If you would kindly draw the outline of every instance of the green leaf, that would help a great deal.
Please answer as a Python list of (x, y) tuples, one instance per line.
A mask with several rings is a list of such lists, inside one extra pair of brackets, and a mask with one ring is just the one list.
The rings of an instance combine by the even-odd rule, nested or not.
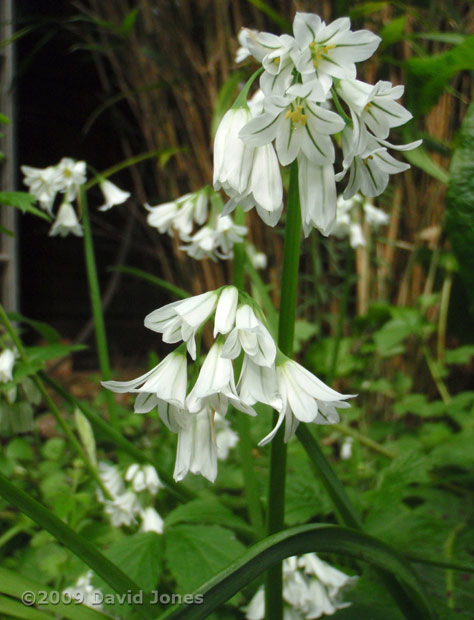
[(14, 207), (19, 209), (24, 213), (30, 213), (47, 221), (50, 222), (51, 218), (44, 212), (33, 206), (33, 204), (36, 200), (36, 198), (30, 194), (25, 192), (0, 192), (0, 204)]
[(262, 0), (249, 0), (249, 2), (275, 22), (284, 32), (291, 32), (291, 23), (287, 20), (281, 16), (279, 12), (274, 10), (270, 5)]
[(461, 276), (464, 282), (471, 315), (474, 316), (474, 211), (473, 207), (474, 201), (474, 101), (467, 110), (458, 138), (458, 145), (453, 156), (450, 168), (450, 179), (446, 199), (447, 210), (446, 215), (446, 227), (453, 251), (459, 263)]
[(166, 281), (147, 272), (131, 267), (121, 266), (119, 267), (114, 267), (110, 268), (110, 271), (115, 271), (140, 278), (150, 282), (155, 285), (171, 293), (179, 299), (185, 299), (189, 297), (189, 293), (182, 289)]
[(234, 514), (214, 497), (203, 499), (196, 499), (181, 505), (169, 513), (165, 519), (165, 527), (168, 528), (178, 523), (187, 523), (218, 524), (233, 529), (249, 533), (254, 531), (249, 527), (244, 520)]
[(442, 183), (447, 184), (449, 179), (449, 175), (448, 172), (432, 159), (428, 152), (422, 145), (413, 150), (404, 152), (404, 157), (410, 164), (419, 168)]
[(474, 69), (474, 35), (468, 35), (461, 44), (443, 53), (427, 56), (409, 58), (405, 63), (408, 71), (408, 82), (406, 91), (409, 109), (418, 115), (424, 114), (435, 105), (441, 95), (451, 79), (460, 71)]
[[(162, 537), (153, 532), (147, 532), (124, 537), (111, 545), (105, 553), (106, 557), (125, 573), (145, 592), (156, 590), (162, 570)], [(102, 579), (94, 577), (93, 586), (100, 588), (104, 595), (113, 594), (114, 590)], [(121, 617), (124, 611), (123, 606), (119, 601), (114, 601), (115, 605), (106, 605), (110, 609), (117, 615)]]
[(10, 320), (15, 322), (24, 323), (30, 326), (34, 329), (45, 339), (48, 344), (59, 343), (60, 339), (59, 333), (52, 327), (46, 323), (38, 321), (33, 320), (26, 317), (17, 312), (8, 312), (7, 315)]
[(406, 25), (407, 15), (403, 15), (393, 19), (386, 24), (379, 33), (380, 37), (382, 38), (382, 42), (380, 48), (381, 50), (402, 40), (405, 38), (405, 29)]
[(122, 22), (120, 28), (123, 35), (129, 34), (133, 28), (136, 22), (137, 17), (140, 9), (136, 8), (130, 11), (125, 17)]
[(11, 124), (11, 120), (9, 117), (2, 113), (0, 113), (0, 123), (3, 124)]
[(4, 234), (13, 238), (15, 237), (15, 236), (14, 232), (2, 226), (0, 226), (0, 234)]
[(245, 548), (233, 535), (229, 530), (214, 525), (210, 526), (200, 525), (179, 525), (169, 530), (165, 535), (165, 552), (166, 564), (177, 582), (179, 591), (186, 593), (191, 592), (207, 580), (212, 578), (215, 573), (244, 553)]
[[(409, 564), (394, 550), (384, 543), (360, 532), (340, 527), (317, 524), (292, 528), (271, 536), (253, 546), (241, 557), (201, 587), (195, 594), (195, 603), (185, 606), (176, 606), (160, 616), (160, 620), (199, 620), (208, 618), (209, 614), (265, 571), (287, 557), (310, 552), (325, 553), (335, 553), (364, 561), (393, 575), (401, 586), (405, 601), (404, 611), (407, 618), (414, 620), (429, 619), (435, 617), (413, 571)], [(203, 599), (196, 599), (197, 595), (201, 595)]]
[(34, 453), (32, 448), (30, 444), (25, 439), (19, 438), (15, 438), (10, 441), (6, 449), (6, 454), (8, 458), (15, 460), (31, 461), (34, 460)]

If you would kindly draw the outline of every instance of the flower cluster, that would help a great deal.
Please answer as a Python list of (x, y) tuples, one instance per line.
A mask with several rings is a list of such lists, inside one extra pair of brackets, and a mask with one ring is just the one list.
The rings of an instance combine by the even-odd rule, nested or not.
[[(217, 131), (214, 150), (214, 187), (225, 191), (230, 198), (224, 213), (230, 212), (239, 203), (247, 210), (255, 206), (259, 214), (266, 223), (273, 226), (279, 221), (282, 210), (282, 184), (279, 165), (285, 166), (297, 160), (299, 171), (299, 191), (304, 232), (306, 237), (314, 226), (327, 236), (332, 232), (336, 219), (336, 183), (349, 173), (349, 180), (344, 192), (345, 200), (359, 192), (369, 197), (377, 196), (386, 188), (390, 175), (408, 169), (408, 164), (399, 162), (389, 154), (388, 147), (403, 150), (416, 148), (420, 141), (397, 147), (386, 141), (390, 129), (406, 122), (413, 116), (395, 100), (403, 96), (403, 86), (392, 87), (390, 82), (380, 81), (374, 86), (356, 79), (356, 63), (368, 59), (379, 45), (380, 38), (367, 30), (351, 31), (349, 18), (341, 18), (327, 25), (318, 15), (297, 12), (293, 24), (293, 36), (243, 30), (239, 36), (240, 46), (238, 60), (252, 55), (263, 66), (257, 105), (250, 106), (240, 97), (224, 117)], [(342, 170), (335, 175), (334, 166), (336, 158), (335, 142), (342, 147)]]
[(77, 602), (89, 607), (97, 609), (102, 609), (102, 604), (99, 602), (103, 596), (101, 590), (94, 587), (91, 582), (93, 578), (93, 571), (89, 570), (84, 574), (78, 577), (74, 585), (66, 588), (62, 591), (63, 595), (67, 596), (72, 600), (76, 600)]
[[(98, 501), (104, 504), (105, 511), (114, 527), (129, 526), (136, 522), (136, 517), (140, 515), (141, 521), (140, 531), (145, 532), (151, 531), (161, 534), (163, 530), (163, 520), (155, 509), (151, 506), (144, 507), (137, 494), (143, 495), (146, 491), (153, 498), (163, 486), (154, 467), (150, 465), (131, 464), (127, 470), (124, 479), (116, 466), (101, 462), (98, 467), (100, 480), (112, 498), (107, 500), (100, 489), (97, 493)], [(126, 488), (124, 480), (130, 483), (131, 488)]]
[(366, 245), (366, 241), (360, 221), (360, 208), (362, 208), (363, 215), (366, 223), (375, 229), (388, 224), (390, 218), (385, 212), (372, 205), (369, 201), (365, 199), (359, 194), (355, 194), (352, 198), (345, 200), (343, 196), (340, 196), (337, 201), (337, 206), (336, 221), (332, 231), (333, 235), (339, 238), (349, 237), (350, 244), (353, 249)]
[[(59, 164), (42, 169), (24, 165), (21, 169), (24, 175), (24, 183), (29, 189), (29, 193), (35, 197), (40, 207), (52, 217), (54, 216), (53, 209), (58, 195), (60, 196), (59, 207), (49, 234), (53, 236), (66, 236), (70, 234), (77, 236), (83, 236), (82, 228), (75, 209), (72, 204), (78, 198), (80, 187), (87, 181), (86, 170), (86, 161), (77, 161), (71, 158), (62, 158)], [(105, 211), (124, 202), (130, 197), (129, 193), (122, 190), (108, 180), (101, 180), (100, 185), (105, 203), (98, 210)]]
[[(103, 383), (104, 387), (119, 393), (131, 392), (137, 394), (134, 407), (135, 413), (146, 413), (156, 408), (163, 423), (173, 432), (178, 434), (178, 442), (174, 478), (181, 481), (188, 472), (199, 473), (211, 481), (215, 480), (217, 473), (217, 450), (214, 425), (216, 413), (225, 418), (229, 404), (238, 410), (250, 415), (256, 415), (253, 406), (258, 402), (269, 405), (280, 413), (276, 427), (260, 442), (260, 446), (271, 440), (280, 426), (285, 422), (285, 440), (290, 439), (300, 422), (333, 423), (339, 420), (337, 409), (348, 407), (346, 400), (351, 395), (343, 395), (333, 390), (297, 363), (289, 359), (280, 352), (265, 324), (265, 318), (259, 307), (246, 295), (233, 286), (226, 286), (220, 289), (169, 304), (149, 314), (145, 319), (145, 327), (162, 334), (163, 342), (173, 344), (182, 341), (181, 345), (167, 356), (154, 368), (142, 376), (127, 382), (108, 381)], [(200, 342), (203, 327), (212, 316), (214, 341), (202, 364), (197, 377), (188, 390), (188, 373), (186, 351), (193, 360), (200, 360), (196, 342)], [(233, 359), (242, 358), (241, 372), (237, 384), (234, 375)]]
[[(309, 553), (299, 557), (293, 556), (283, 561), (283, 598), (285, 602), (284, 620), (294, 620), (315, 619), (325, 615), (332, 615), (339, 609), (347, 608), (351, 604), (342, 600), (343, 593), (357, 581), (358, 577), (351, 577), (319, 559), (315, 553)], [(265, 612), (264, 588), (262, 586), (253, 597), (246, 609), (246, 620), (263, 620)]]
[[(175, 234), (186, 244), (179, 247), (193, 258), (199, 260), (206, 258), (226, 260), (233, 257), (233, 246), (237, 243), (242, 243), (247, 232), (247, 227), (236, 225), (231, 216), (222, 216), (222, 199), (210, 187), (206, 186), (196, 192), (187, 194), (176, 200), (154, 206), (146, 204), (145, 207), (149, 212), (147, 219), (149, 225), (158, 229), (162, 233)], [(194, 224), (202, 227), (193, 233)]]

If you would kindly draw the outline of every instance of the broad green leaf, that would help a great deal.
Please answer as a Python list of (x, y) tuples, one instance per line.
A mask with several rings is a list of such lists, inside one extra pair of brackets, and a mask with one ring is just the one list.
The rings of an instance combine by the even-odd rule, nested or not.
[(427, 56), (409, 58), (405, 63), (408, 71), (408, 80), (406, 92), (408, 108), (417, 115), (425, 114), (436, 103), (451, 79), (460, 71), (474, 69), (474, 35), (468, 35), (462, 43), (443, 53)]
[(233, 529), (240, 530), (251, 534), (252, 530), (243, 519), (235, 515), (226, 507), (215, 498), (211, 497), (204, 499), (196, 499), (181, 505), (176, 508), (167, 515), (165, 519), (165, 527), (168, 528), (178, 523), (187, 523), (218, 524)]
[(34, 460), (34, 453), (30, 443), (24, 439), (18, 437), (11, 440), (8, 445), (6, 449), (6, 454), (8, 458), (15, 460), (31, 461)]
[(184, 606), (176, 606), (160, 616), (160, 620), (204, 620), (213, 611), (268, 569), (287, 557), (310, 552), (325, 553), (335, 553), (366, 562), (393, 575), (400, 586), (400, 599), (398, 603), (402, 605), (406, 617), (412, 620), (435, 619), (434, 614), (412, 568), (395, 550), (380, 541), (360, 532), (340, 527), (317, 524), (292, 528), (271, 536), (253, 546), (236, 561), (211, 579), (195, 592), (195, 596), (202, 595), (203, 601)]
[(0, 204), (13, 207), (20, 209), (24, 213), (30, 213), (47, 221), (50, 222), (51, 218), (44, 212), (32, 205), (36, 200), (36, 198), (30, 194), (25, 192), (0, 192)]
[(381, 30), (379, 34), (382, 39), (382, 42), (380, 46), (380, 51), (390, 45), (397, 43), (405, 38), (405, 29), (406, 25), (407, 15), (403, 15), (389, 21)]
[(212, 578), (217, 572), (244, 553), (245, 548), (229, 530), (215, 525), (210, 526), (200, 525), (177, 525), (165, 533), (165, 552), (166, 564), (178, 583), (178, 591), (185, 593), (191, 592), (207, 580)]
[(26, 317), (17, 312), (8, 312), (7, 314), (9, 319), (12, 321), (27, 324), (40, 334), (46, 341), (49, 344), (59, 343), (61, 337), (59, 333), (52, 327), (46, 323), (38, 321), (33, 320)]
[(468, 107), (458, 138), (458, 145), (453, 156), (450, 168), (450, 179), (446, 199), (447, 210), (446, 215), (446, 228), (454, 254), (458, 260), (460, 269), (460, 274), (464, 282), (471, 314), (474, 318), (474, 211), (473, 207), (474, 201), (474, 102)]
[(18, 618), (28, 620), (51, 620), (54, 616), (47, 613), (25, 605), (25, 604), (18, 602), (8, 597), (0, 596), (0, 612), (2, 618)]
[(423, 146), (420, 146), (413, 150), (404, 152), (404, 157), (410, 164), (419, 168), (442, 183), (447, 184), (449, 179), (449, 175), (447, 171), (442, 168), (439, 164), (435, 162)]
[(134, 8), (126, 15), (122, 22), (120, 29), (121, 29), (121, 33), (125, 35), (129, 34), (134, 27), (136, 20), (138, 16), (139, 10), (138, 8)]

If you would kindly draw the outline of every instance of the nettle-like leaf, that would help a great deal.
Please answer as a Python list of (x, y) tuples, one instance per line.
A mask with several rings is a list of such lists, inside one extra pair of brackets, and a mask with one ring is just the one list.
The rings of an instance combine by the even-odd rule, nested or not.
[(184, 593), (191, 592), (201, 585), (234, 560), (244, 553), (245, 547), (230, 531), (222, 527), (214, 525), (210, 526), (204, 525), (177, 525), (165, 533), (165, 558), (167, 566), (177, 583), (178, 591)]
[(217, 500), (217, 498), (208, 498), (204, 499), (197, 499), (180, 505), (169, 513), (165, 520), (165, 529), (180, 523), (218, 524), (231, 529), (241, 530), (248, 532), (252, 531), (245, 521), (232, 513), (229, 509)]

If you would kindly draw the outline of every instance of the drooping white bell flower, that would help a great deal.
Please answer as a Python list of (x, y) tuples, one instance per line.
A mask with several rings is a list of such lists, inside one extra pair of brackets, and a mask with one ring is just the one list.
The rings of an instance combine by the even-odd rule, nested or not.
[(238, 302), (238, 289), (234, 286), (225, 286), (220, 293), (216, 309), (214, 321), (214, 338), (219, 333), (226, 334), (230, 332), (234, 325), (235, 321)]
[(161, 234), (165, 233), (172, 234), (172, 224), (179, 211), (179, 204), (175, 201), (172, 201), (154, 206), (147, 204), (144, 205), (149, 214), (147, 217), (147, 223), (151, 226), (158, 229)]
[(276, 345), (272, 337), (267, 329), (260, 320), (258, 320), (253, 310), (247, 303), (239, 307), (236, 313), (235, 326), (227, 338), (222, 351), (222, 356), (226, 358), (233, 359), (237, 358), (242, 348), (244, 349), (246, 355), (251, 358), (253, 362), (259, 365), (270, 367), (274, 364), (276, 353)]
[(157, 406), (159, 400), (165, 401), (178, 407), (184, 407), (187, 383), (187, 369), (186, 356), (178, 349), (168, 355), (154, 368), (138, 378), (128, 381), (108, 381), (102, 382), (103, 387), (117, 393), (139, 393), (135, 403), (135, 413), (145, 413)]
[(73, 201), (77, 196), (79, 191), (79, 187), (86, 182), (86, 162), (82, 161), (77, 161), (71, 158), (64, 157), (57, 165), (57, 169), (59, 177), (61, 180), (61, 187), (60, 191), (64, 193), (66, 201)]
[(159, 489), (164, 487), (155, 469), (152, 465), (140, 465), (136, 463), (129, 466), (125, 475), (125, 480), (132, 483), (132, 487), (135, 492), (139, 492), (147, 490), (153, 495), (156, 495)]
[(268, 367), (256, 364), (250, 357), (245, 356), (243, 361), (242, 368), (237, 388), (241, 401), (247, 405), (252, 406), (258, 402), (269, 405), (275, 410), (279, 410), (283, 407), (283, 402), (278, 392), (278, 387), (276, 373), (274, 366)]
[(346, 79), (354, 79), (356, 75), (355, 63), (368, 59), (372, 55), (382, 39), (368, 30), (350, 31), (350, 18), (344, 17), (336, 20), (328, 25), (316, 14), (297, 12), (293, 24), (293, 30), (299, 54), (293, 53), (293, 57), (297, 70), (302, 74), (314, 75), (321, 83), (327, 93), (332, 85), (333, 78)]
[(217, 474), (217, 449), (213, 424), (213, 413), (209, 407), (205, 406), (195, 414), (188, 414), (185, 424), (178, 428), (178, 441), (175, 467), (173, 476), (176, 481), (184, 479), (188, 472), (195, 474), (200, 474), (211, 482), (215, 481)]
[(315, 553), (310, 553), (302, 555), (298, 560), (298, 566), (303, 568), (306, 574), (313, 575), (327, 588), (329, 597), (334, 602), (339, 595), (340, 591), (355, 584), (359, 578), (355, 576), (349, 576), (346, 574), (320, 559)]
[(57, 192), (62, 188), (62, 182), (56, 166), (52, 166), (42, 169), (24, 165), (20, 167), (25, 177), (23, 181), (29, 188), (29, 193), (33, 195), (38, 201), (43, 209), (52, 215), (52, 208)]
[(252, 243), (248, 243), (246, 248), (248, 256), (251, 262), (253, 267), (258, 270), (265, 269), (268, 264), (268, 260), (267, 255), (263, 252), (258, 251)]
[(234, 431), (233, 431), (227, 418), (225, 418), (216, 412), (214, 415), (214, 430), (215, 434), (218, 460), (226, 460), (229, 454), (229, 451), (236, 446), (239, 440), (239, 435)]
[(189, 244), (180, 246), (181, 250), (185, 251), (188, 255), (197, 260), (205, 258), (210, 258), (215, 261), (218, 259), (225, 260), (229, 259), (233, 257), (233, 248), (236, 243), (243, 243), (248, 230), (245, 226), (236, 225), (232, 218), (224, 215), (216, 218), (215, 221), (202, 228), (189, 238)]
[(307, 84), (296, 84), (288, 88), (284, 96), (273, 95), (267, 98), (264, 113), (250, 120), (243, 128), (240, 133), (240, 137), (249, 145), (256, 147), (271, 143), (274, 139), (279, 160), (282, 165), (290, 165), (301, 152), (316, 165), (325, 166), (334, 162), (335, 155), (334, 146), (329, 136), (342, 130), (345, 125), (344, 120), (337, 114), (320, 106), (309, 98), (312, 88)]
[(154, 508), (150, 506), (140, 511), (140, 515), (142, 522), (140, 528), (140, 532), (154, 532), (158, 534), (162, 534), (164, 527), (164, 522), (160, 515)]
[(332, 164), (321, 166), (315, 164), (302, 154), (298, 159), (298, 178), (302, 223), (305, 236), (307, 237), (313, 228), (317, 228), (323, 235), (328, 236), (332, 231), (336, 218), (336, 205), (337, 197), (334, 168)]
[(125, 492), (117, 496), (112, 500), (105, 501), (105, 513), (109, 516), (111, 524), (115, 527), (119, 527), (123, 525), (129, 526), (136, 521), (135, 517), (140, 512), (140, 505), (136, 495), (131, 491), (125, 491)]
[(49, 236), (59, 236), (64, 237), (70, 234), (80, 237), (84, 236), (83, 235), (82, 227), (78, 220), (75, 210), (71, 204), (67, 202), (63, 202), (59, 209), (54, 222), (49, 232)]
[[(98, 472), (100, 479), (105, 487), (112, 497), (116, 497), (124, 492), (125, 488), (122, 477), (117, 467), (101, 461), (98, 465)], [(105, 501), (102, 492), (99, 488), (97, 494), (99, 501)]]
[(223, 344), (219, 338), (211, 348), (204, 361), (195, 384), (188, 396), (186, 402), (186, 407), (190, 412), (195, 413), (204, 408), (209, 407), (225, 417), (229, 402), (237, 409), (251, 415), (256, 415), (253, 408), (243, 403), (240, 399), (236, 389), (232, 360), (222, 356)]
[(0, 382), (6, 383), (12, 380), (12, 374), (15, 361), (15, 352), (11, 349), (5, 348), (0, 355)]
[(274, 436), (285, 419), (285, 441), (288, 441), (295, 431), (300, 422), (310, 422), (318, 424), (333, 424), (339, 422), (338, 408), (346, 408), (350, 406), (345, 400), (356, 395), (343, 395), (332, 389), (295, 361), (285, 358), (283, 362), (277, 363), (276, 369), (278, 392), (282, 400), (282, 405), (277, 423), (273, 430), (258, 445), (263, 445), (269, 442)]
[(188, 351), (194, 361), (196, 358), (196, 350), (195, 335), (197, 331), (207, 320), (214, 311), (218, 300), (218, 295), (216, 291), (211, 291), (199, 295), (175, 302), (169, 304), (152, 312), (145, 317), (145, 327), (152, 330), (163, 334), (163, 341), (170, 344), (182, 341), (186, 342)]
[(146, 219), (149, 225), (158, 229), (160, 233), (167, 233), (171, 235), (174, 229), (180, 238), (187, 241), (195, 223), (201, 225), (206, 221), (208, 213), (209, 190), (207, 186), (198, 191), (186, 194), (176, 200), (153, 206), (145, 204), (145, 208), (150, 212)]
[(404, 86), (392, 87), (391, 82), (380, 81), (373, 85), (354, 79), (352, 80), (341, 80), (336, 89), (338, 93), (355, 113), (359, 116), (359, 120), (371, 131), (374, 136), (384, 139), (388, 137), (391, 128), (403, 125), (412, 118), (412, 113), (394, 100), (400, 98), (404, 91)]
[(66, 588), (62, 590), (62, 595), (76, 601), (80, 604), (97, 609), (102, 609), (102, 605), (103, 595), (101, 590), (94, 587), (91, 583), (93, 576), (93, 571), (89, 570), (86, 574), (80, 576), (74, 585)]
[(105, 203), (97, 209), (100, 211), (106, 211), (116, 205), (122, 204), (130, 197), (130, 193), (120, 189), (117, 185), (107, 180), (103, 180), (105, 181), (100, 182), (100, 188), (104, 196)]
[(365, 216), (366, 221), (372, 226), (376, 228), (380, 226), (386, 225), (390, 220), (389, 215), (382, 210), (374, 206), (367, 201), (365, 201), (363, 205), (363, 209)]

